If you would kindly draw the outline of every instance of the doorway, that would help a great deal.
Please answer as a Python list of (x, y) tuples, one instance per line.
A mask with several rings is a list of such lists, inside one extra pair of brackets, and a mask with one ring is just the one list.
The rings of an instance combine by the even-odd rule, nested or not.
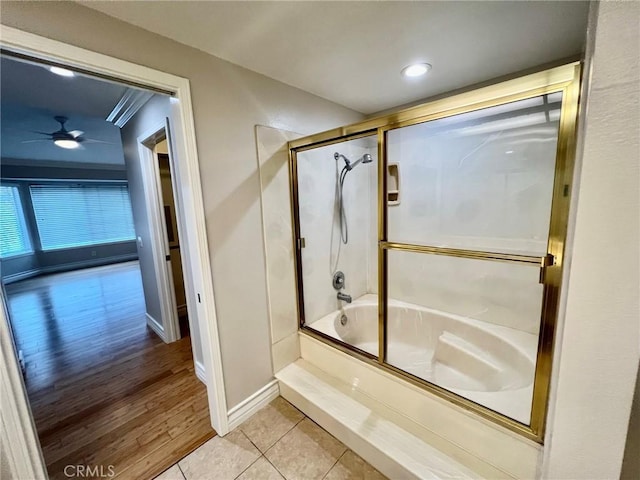
[(163, 205), (162, 212), (165, 227), (164, 230), (166, 242), (169, 252), (168, 269), (172, 283), (176, 308), (175, 312), (178, 322), (177, 332), (180, 338), (188, 336), (190, 332), (182, 263), (176, 211), (176, 204), (174, 194), (168, 143), (166, 138), (155, 146), (154, 152), (158, 163), (158, 170), (159, 176), (156, 180)]
[[(180, 256), (171, 258), (171, 246), (179, 247), (178, 215), (171, 185), (168, 126), (171, 97), (69, 71), (62, 76), (36, 61), (2, 55), (2, 135), (0, 179), (0, 216), (3, 226), (0, 236), (0, 258), (13, 340), (22, 363), (23, 379), (50, 478), (82, 476), (69, 470), (68, 465), (107, 469), (118, 475), (134, 477), (154, 475), (217, 433), (211, 427), (206, 386), (195, 376), (199, 353), (193, 348), (188, 326), (180, 336), (177, 298), (181, 300), (183, 316), (187, 320), (186, 298)], [(146, 185), (140, 185), (135, 174), (146, 157), (137, 155), (137, 132), (158, 120), (163, 124), (161, 143), (154, 145), (153, 168), (157, 203), (144, 204)], [(146, 249), (161, 256), (156, 262), (167, 268), (159, 274), (146, 266)], [(147, 228), (143, 219), (163, 215), (163, 203), (169, 217)], [(167, 315), (157, 316), (153, 308), (162, 302), (173, 306)], [(160, 330), (148, 326), (148, 318), (159, 318)], [(158, 292), (144, 288), (151, 283), (163, 286)], [(159, 456), (151, 465), (144, 459), (149, 455)], [(135, 240), (144, 236), (152, 241), (138, 244)], [(38, 95), (38, 87), (53, 95)], [(155, 237), (162, 240), (162, 245), (153, 245)]]
[[(137, 86), (142, 82), (148, 87), (171, 95), (171, 119), (176, 132), (175, 150), (177, 155), (176, 174), (180, 179), (180, 187), (175, 193), (180, 199), (186, 213), (180, 221), (185, 225), (185, 241), (180, 245), (186, 279), (185, 286), (186, 301), (192, 325), (198, 325), (203, 354), (203, 373), (207, 386), (207, 403), (210, 413), (210, 421), (222, 435), (228, 431), (228, 422), (222, 377), (220, 352), (208, 250), (204, 225), (204, 217), (188, 84), (186, 80), (85, 50), (69, 46), (7, 27), (3, 29), (2, 47), (4, 52), (9, 52), (23, 58), (77, 72), (91, 72), (114, 81), (134, 82)], [(19, 369), (14, 346), (4, 341), (9, 337), (3, 335), (1, 376), (3, 389), (12, 400), (2, 414), (2, 418), (13, 441), (14, 448), (10, 445), (10, 452), (24, 477), (42, 477), (44, 473), (38, 441), (33, 426), (22, 383), (19, 379)], [(4, 305), (6, 301), (3, 294), (0, 324), (4, 333), (9, 331)]]

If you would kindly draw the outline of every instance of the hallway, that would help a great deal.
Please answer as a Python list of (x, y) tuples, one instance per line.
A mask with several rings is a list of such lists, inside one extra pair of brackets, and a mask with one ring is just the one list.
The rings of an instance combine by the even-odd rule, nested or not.
[(102, 474), (108, 474), (111, 465), (116, 478), (151, 478), (215, 435), (210, 424), (205, 386), (195, 376), (189, 336), (171, 344), (165, 344), (146, 326), (144, 300), (138, 263), (128, 263), (44, 276), (7, 285), (8, 302), (17, 348), (22, 351), (26, 367), (25, 383), (48, 470), (51, 478), (69, 478), (69, 465), (102, 466)]

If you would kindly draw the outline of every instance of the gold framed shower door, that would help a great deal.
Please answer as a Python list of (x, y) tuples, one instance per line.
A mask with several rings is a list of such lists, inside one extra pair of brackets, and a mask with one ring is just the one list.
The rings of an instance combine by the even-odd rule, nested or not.
[[(543, 443), (547, 409), (559, 299), (561, 289), (570, 195), (573, 182), (576, 128), (578, 113), (581, 67), (578, 61), (569, 64), (427, 103), (393, 113), (305, 137), (289, 142), (289, 165), (297, 303), (300, 330), (370, 364), (400, 377), (430, 392), (539, 443)], [(387, 204), (387, 133), (391, 130), (556, 92), (562, 92), (562, 99), (554, 178), (547, 254), (540, 257), (392, 242), (388, 242)], [(386, 363), (388, 275), (387, 254), (391, 250), (504, 262), (540, 268), (540, 282), (543, 286), (543, 296), (530, 421), (529, 425), (524, 424)], [(298, 152), (377, 134), (378, 156), (378, 330), (379, 351), (377, 357), (306, 326), (304, 316), (304, 291), (301, 252), (304, 242), (300, 234), (297, 164)]]

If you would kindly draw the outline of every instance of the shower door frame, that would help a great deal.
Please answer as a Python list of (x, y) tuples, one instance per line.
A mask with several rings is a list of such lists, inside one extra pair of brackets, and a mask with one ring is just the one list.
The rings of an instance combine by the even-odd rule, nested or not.
[[(297, 139), (288, 143), (290, 188), (298, 316), (300, 331), (331, 345), (350, 355), (402, 378), (432, 393), (539, 443), (543, 443), (548, 401), (554, 343), (564, 262), (564, 256), (570, 194), (573, 182), (575, 143), (579, 101), (581, 66), (580, 61), (568, 64), (475, 90), (430, 102), (398, 112)], [(562, 92), (562, 98), (549, 231), (547, 254), (541, 257), (400, 243), (388, 241), (387, 203), (387, 133), (392, 130), (556, 92)], [(540, 268), (540, 282), (543, 286), (541, 317), (534, 381), (530, 425), (524, 424), (393, 366), (386, 363), (387, 311), (387, 254), (389, 250), (512, 263)], [(302, 277), (302, 250), (304, 243), (300, 230), (297, 166), (297, 153), (313, 149), (377, 134), (378, 156), (378, 277), (379, 354), (375, 356), (306, 326), (304, 316), (304, 287)]]

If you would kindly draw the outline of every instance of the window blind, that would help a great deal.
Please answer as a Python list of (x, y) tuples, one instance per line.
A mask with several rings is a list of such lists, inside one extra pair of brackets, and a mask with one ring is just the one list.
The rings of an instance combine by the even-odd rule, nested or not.
[(20, 198), (18, 187), (2, 185), (0, 188), (0, 257), (6, 257), (28, 253), (32, 251)]
[(32, 185), (30, 189), (42, 250), (49, 250), (133, 240), (135, 236), (131, 205), (127, 185)]

